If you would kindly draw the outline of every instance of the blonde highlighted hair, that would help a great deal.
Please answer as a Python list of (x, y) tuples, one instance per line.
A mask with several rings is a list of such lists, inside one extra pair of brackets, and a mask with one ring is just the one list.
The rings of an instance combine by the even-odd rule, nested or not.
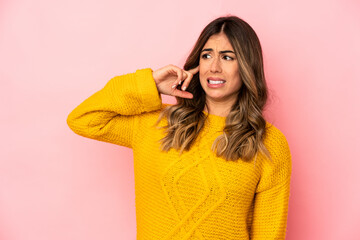
[[(227, 16), (218, 18), (209, 23), (201, 33), (184, 66), (185, 71), (191, 69), (199, 65), (201, 51), (207, 41), (211, 36), (222, 32), (226, 35), (234, 49), (239, 67), (239, 74), (242, 81), (242, 85), (239, 91), (237, 101), (232, 107), (230, 112), (226, 118), (226, 123), (222, 133), (214, 142), (212, 148), (216, 155), (223, 157), (228, 160), (235, 160), (242, 159), (246, 161), (250, 160), (260, 151), (269, 157), (269, 154), (263, 142), (266, 132), (266, 122), (262, 114), (267, 98), (268, 92), (264, 74), (262, 51), (259, 40), (254, 30), (243, 20), (235, 16)], [(206, 116), (203, 112), (206, 105), (206, 95), (200, 84), (199, 77), (199, 73), (195, 74), (188, 87), (187, 90), (195, 96), (191, 99), (181, 98), (177, 97), (177, 104), (167, 107), (161, 112), (158, 122), (165, 116), (167, 120), (166, 135), (162, 140), (162, 150), (167, 151), (171, 148), (177, 149), (181, 152), (189, 150), (205, 124)]]

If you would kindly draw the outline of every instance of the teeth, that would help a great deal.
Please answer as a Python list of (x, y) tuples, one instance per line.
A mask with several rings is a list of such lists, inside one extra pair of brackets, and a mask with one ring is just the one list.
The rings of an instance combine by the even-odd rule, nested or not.
[(226, 81), (222, 81), (220, 80), (221, 81), (208, 80), (210, 84), (221, 84), (225, 82)]

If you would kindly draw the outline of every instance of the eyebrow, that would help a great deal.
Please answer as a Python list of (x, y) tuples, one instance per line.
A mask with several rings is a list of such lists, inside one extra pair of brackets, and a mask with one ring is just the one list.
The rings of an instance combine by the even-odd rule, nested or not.
[[(235, 52), (230, 50), (224, 50), (226, 51), (221, 51), (218, 53), (231, 53), (235, 54)], [(200, 52), (207, 51), (213, 51), (213, 49), (211, 48), (206, 48), (208, 49), (204, 49)]]

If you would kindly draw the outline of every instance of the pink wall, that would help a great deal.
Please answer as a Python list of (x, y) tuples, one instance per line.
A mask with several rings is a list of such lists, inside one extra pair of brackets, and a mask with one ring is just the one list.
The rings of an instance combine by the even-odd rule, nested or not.
[(250, 23), (258, 33), (264, 49), (266, 73), (273, 96), (266, 116), (287, 135), (293, 157), (293, 168), (287, 238), (292, 240), (345, 239), (359, 239), (360, 204), (360, 153), (359, 128), (360, 76), (359, 68), (360, 50), (360, 3), (354, 0), (252, 1), (185, 0), (181, 1), (129, 1), (125, 4), (119, 1), (69, 0), (58, 1), (32, 0), (2, 0), (0, 4), (0, 48), (1, 126), (2, 132), (0, 158), (0, 240), (121, 239), (135, 239), (136, 233), (132, 155), (130, 150), (110, 144), (95, 141), (77, 136), (66, 125), (67, 114), (83, 100), (104, 86), (111, 77), (147, 67), (155, 69), (170, 63), (181, 66), (203, 27), (213, 18), (229, 13), (236, 14)]

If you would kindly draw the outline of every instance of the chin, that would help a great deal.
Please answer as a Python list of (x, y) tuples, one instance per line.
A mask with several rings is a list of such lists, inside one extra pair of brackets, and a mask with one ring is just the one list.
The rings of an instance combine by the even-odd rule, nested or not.
[(226, 98), (222, 95), (218, 94), (206, 94), (206, 98), (207, 98), (218, 101), (224, 100)]

